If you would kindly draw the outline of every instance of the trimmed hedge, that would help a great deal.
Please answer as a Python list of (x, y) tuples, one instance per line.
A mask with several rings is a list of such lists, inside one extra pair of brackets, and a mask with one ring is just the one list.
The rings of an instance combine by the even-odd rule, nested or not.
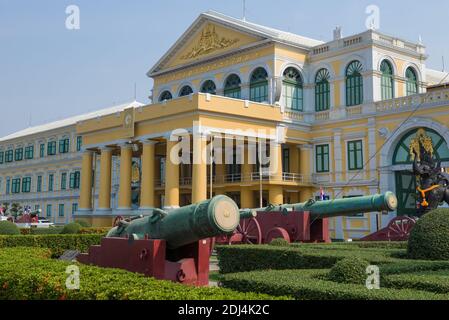
[(14, 223), (7, 221), (0, 221), (0, 235), (16, 235), (20, 234), (20, 230), (19, 229)]
[(277, 239), (273, 239), (269, 244), (269, 245), (274, 246), (278, 246), (283, 247), (288, 246), (291, 244), (288, 241), (282, 238), (275, 238)]
[(382, 283), (389, 287), (396, 288), (408, 288), (427, 291), (436, 293), (449, 294), (449, 270), (445, 270), (435, 271), (431, 271), (416, 273), (401, 274), (389, 275), (383, 278), (382, 279)]
[(64, 226), (61, 232), (61, 234), (77, 234), (80, 230), (82, 228), (80, 224), (73, 222)]
[[(197, 288), (166, 281), (162, 281), (125, 271), (116, 269), (101, 268), (79, 264), (80, 278), (80, 290), (68, 290), (65, 285), (68, 275), (66, 271), (67, 266), (74, 264), (63, 261), (49, 259), (50, 251), (45, 249), (16, 248), (0, 249), (0, 300), (226, 300), (275, 299), (265, 294), (249, 293), (241, 293), (228, 289), (213, 287)], [(279, 299), (286, 299), (284, 296)]]
[(431, 300), (449, 299), (449, 294), (439, 294), (425, 291), (408, 289), (382, 288), (378, 290), (369, 290), (363, 285), (340, 283), (330, 281), (326, 279), (328, 270), (267, 270), (263, 271), (257, 271), (222, 275), (220, 280), (221, 286), (243, 292), (253, 291), (278, 296), (291, 295), (298, 300)]
[(49, 248), (51, 251), (53, 256), (60, 256), (66, 250), (77, 250), (83, 252), (87, 252), (90, 246), (99, 244), (103, 235), (91, 234), (93, 235), (30, 235), (26, 236), (22, 235), (12, 236), (0, 236), (0, 248), (15, 247), (32, 247)]
[(108, 227), (88, 227), (86, 228), (81, 228), (78, 232), (78, 234), (100, 234), (105, 236), (109, 231), (112, 228)]
[(410, 234), (408, 245), (408, 254), (410, 258), (415, 259), (442, 260), (449, 260), (449, 209), (440, 208), (430, 212), (419, 219)]
[(86, 228), (90, 228), (92, 227), (91, 223), (85, 220), (81, 219), (78, 219), (73, 222), (80, 224), (78, 225), (81, 225), (81, 227)]
[(349, 257), (359, 257), (364, 259), (373, 264), (385, 264), (400, 260), (391, 256), (404, 250), (375, 249), (355, 250), (342, 248), (341, 250), (331, 247), (300, 247), (296, 246), (280, 247), (265, 245), (240, 245), (238, 246), (217, 246), (216, 248), (219, 261), (220, 273), (229, 273), (274, 269), (280, 270), (287, 269), (319, 269), (330, 268), (340, 260)]
[(352, 257), (350, 258), (346, 258), (339, 261), (332, 267), (328, 275), (329, 280), (341, 283), (345, 283), (364, 284), (366, 280), (366, 270), (370, 263), (358, 257)]

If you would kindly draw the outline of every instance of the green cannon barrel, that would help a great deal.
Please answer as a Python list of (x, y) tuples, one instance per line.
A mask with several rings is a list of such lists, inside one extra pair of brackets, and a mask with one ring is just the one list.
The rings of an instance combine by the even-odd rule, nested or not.
[(238, 226), (240, 219), (239, 209), (233, 200), (224, 195), (220, 195), (208, 200), (167, 212), (158, 209), (154, 209), (152, 215), (137, 219), (127, 223), (123, 222), (120, 226), (114, 228), (108, 233), (107, 237), (122, 237), (127, 235), (136, 239), (143, 239), (147, 234), (150, 239), (161, 239), (166, 240), (168, 248), (175, 249), (202, 239), (219, 236), (220, 235), (232, 233)]
[(267, 212), (283, 212), (287, 214), (290, 211), (307, 211), (311, 213), (312, 217), (317, 218), (327, 218), (345, 215), (346, 216), (354, 215), (360, 213), (380, 211), (395, 211), (397, 208), (398, 202), (394, 193), (390, 192), (386, 192), (385, 194), (379, 194), (368, 196), (338, 199), (326, 201), (315, 201), (311, 200), (304, 203), (282, 205), (269, 207), (264, 210)]

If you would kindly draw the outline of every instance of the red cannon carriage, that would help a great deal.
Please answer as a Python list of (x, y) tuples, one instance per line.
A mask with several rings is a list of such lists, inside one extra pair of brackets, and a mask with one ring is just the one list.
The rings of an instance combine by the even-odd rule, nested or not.
[(265, 208), (253, 210), (241, 210), (241, 220), (239, 225), (232, 235), (218, 237), (215, 241), (219, 244), (263, 244), (270, 243), (273, 239), (282, 238), (289, 242), (330, 242), (330, 238), (328, 228), (328, 219), (332, 217), (341, 216), (349, 216), (363, 212), (386, 211), (394, 211), (397, 207), (397, 198), (391, 191), (384, 194), (353, 198), (329, 200), (330, 201), (318, 201), (310, 200), (306, 203), (290, 204), (275, 206), (269, 206)]

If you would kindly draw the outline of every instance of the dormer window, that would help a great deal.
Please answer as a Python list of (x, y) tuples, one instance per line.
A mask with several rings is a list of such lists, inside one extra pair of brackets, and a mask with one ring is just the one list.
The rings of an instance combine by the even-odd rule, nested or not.
[(160, 94), (159, 102), (168, 101), (166, 100), (171, 100), (173, 98), (171, 93), (167, 90), (167, 91), (162, 92), (161, 96)]

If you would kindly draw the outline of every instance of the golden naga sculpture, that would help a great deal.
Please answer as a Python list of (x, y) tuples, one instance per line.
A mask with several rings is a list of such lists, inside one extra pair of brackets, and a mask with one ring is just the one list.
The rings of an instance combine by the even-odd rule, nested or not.
[(224, 37), (220, 37), (217, 33), (214, 25), (208, 24), (202, 32), (200, 39), (196, 45), (186, 54), (180, 57), (182, 60), (186, 60), (191, 59), (198, 57), (202, 55), (208, 54), (217, 50), (224, 49), (229, 47), (240, 41), (238, 38), (232, 39), (227, 39)]
[(417, 131), (416, 137), (411, 140), (409, 150), (412, 162), (414, 159), (415, 161), (415, 156), (417, 156), (417, 160), (421, 162), (421, 153), (420, 146), (422, 146), (423, 147), (425, 152), (431, 157), (432, 157), (434, 152), (433, 147), (433, 145), (431, 137), (427, 136), (425, 130), (421, 128)]

